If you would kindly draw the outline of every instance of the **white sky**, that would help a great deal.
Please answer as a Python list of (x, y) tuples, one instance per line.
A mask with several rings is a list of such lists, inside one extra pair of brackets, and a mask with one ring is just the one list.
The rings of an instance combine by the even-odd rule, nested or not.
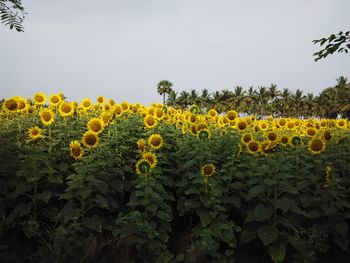
[(278, 89), (289, 88), (293, 90), (299, 88), (307, 92), (319, 93), (322, 89), (335, 84), (335, 79), (342, 75), (350, 78), (350, 55), (343, 53), (330, 56), (315, 63), (312, 54), (320, 49), (311, 41), (341, 31), (350, 30), (349, 0), (203, 0), (104, 0), (98, 1), (84, 0), (23, 0), (27, 16), (24, 24), (26, 33), (18, 33), (0, 25), (0, 99), (16, 95), (30, 96), (39, 91), (50, 93), (62, 92), (71, 100), (80, 100), (84, 97), (95, 99), (99, 94), (120, 102), (125, 100), (147, 104), (154, 102), (161, 102), (162, 98), (156, 93), (156, 84), (161, 80), (166, 79), (172, 82), (176, 91), (207, 88), (211, 91), (226, 89), (232, 90), (237, 84), (244, 87), (277, 84)]

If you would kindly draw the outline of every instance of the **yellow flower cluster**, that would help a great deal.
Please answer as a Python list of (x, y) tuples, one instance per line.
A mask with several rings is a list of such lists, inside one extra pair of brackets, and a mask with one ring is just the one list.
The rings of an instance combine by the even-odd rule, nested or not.
[[(209, 109), (204, 112), (197, 105), (193, 105), (187, 110), (177, 109), (154, 103), (147, 107), (138, 103), (132, 104), (127, 102), (117, 103), (112, 99), (107, 100), (104, 96), (99, 96), (94, 104), (89, 98), (85, 98), (79, 103), (66, 101), (65, 96), (59, 93), (48, 96), (38, 91), (32, 98), (24, 98), (17, 96), (4, 100), (1, 107), (0, 118), (12, 118), (20, 115), (39, 116), (42, 126), (48, 126), (55, 125), (57, 119), (65, 121), (71, 118), (87, 122), (87, 130), (82, 134), (81, 143), (87, 148), (93, 148), (98, 146), (101, 134), (107, 126), (116, 122), (118, 118), (127, 118), (132, 115), (139, 115), (143, 120), (143, 128), (147, 132), (157, 131), (157, 127), (161, 124), (174, 126), (184, 134), (197, 137), (198, 140), (211, 140), (214, 133), (224, 136), (233, 132), (240, 136), (240, 147), (245, 151), (251, 154), (262, 154), (267, 156), (280, 147), (305, 147), (312, 154), (318, 154), (325, 150), (328, 143), (332, 141), (339, 142), (349, 135), (350, 125), (348, 119), (313, 119), (279, 118), (269, 117), (258, 120), (253, 116), (240, 117), (237, 111), (231, 110), (221, 115), (214, 109)], [(151, 152), (162, 148), (164, 144), (162, 135), (153, 132), (147, 139), (140, 139), (137, 144), (142, 154), (142, 160), (148, 161), (151, 169), (157, 164), (157, 156)], [(30, 139), (34, 140), (43, 137), (44, 130), (37, 126), (28, 131)], [(71, 147), (74, 151), (73, 157), (77, 159), (82, 158), (83, 150), (82, 146), (72, 142)]]

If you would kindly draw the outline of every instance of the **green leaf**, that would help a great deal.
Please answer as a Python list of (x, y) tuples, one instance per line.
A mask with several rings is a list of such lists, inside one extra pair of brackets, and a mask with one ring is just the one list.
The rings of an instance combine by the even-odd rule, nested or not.
[(88, 217), (84, 218), (84, 222), (85, 226), (100, 233), (102, 232), (102, 225), (98, 216), (94, 215), (92, 217)]
[(261, 194), (265, 192), (265, 187), (261, 185), (257, 185), (257, 186), (252, 187), (249, 192), (249, 194), (256, 195), (257, 195)]
[(279, 231), (275, 226), (269, 225), (263, 225), (258, 228), (258, 235), (260, 239), (265, 246), (267, 246), (273, 242), (277, 239), (279, 235)]
[(258, 221), (262, 221), (267, 219), (271, 217), (273, 213), (273, 211), (272, 209), (268, 207), (264, 207), (264, 205), (260, 204), (259, 204), (255, 207), (254, 212), (255, 216), (257, 220)]
[(40, 200), (41, 200), (46, 203), (48, 203), (51, 197), (52, 193), (50, 191), (46, 190), (45, 189), (42, 193), (38, 193), (35, 197)]
[(207, 226), (213, 219), (210, 214), (208, 210), (209, 209), (201, 208), (196, 211), (198, 215), (200, 218), (202, 225), (203, 226)]
[(20, 203), (11, 211), (8, 217), (8, 220), (11, 221), (17, 218), (19, 218), (27, 214), (31, 211), (33, 204), (31, 203)]
[(274, 245), (269, 247), (269, 254), (274, 263), (278, 263), (283, 262), (284, 259), (286, 254), (286, 249), (285, 245), (281, 244), (277, 244), (279, 245)]
[(289, 210), (291, 206), (290, 200), (285, 197), (281, 198), (283, 199), (272, 199), (271, 202), (275, 208), (283, 210), (285, 212)]
[(157, 217), (164, 221), (169, 222), (171, 221), (171, 219), (170, 215), (166, 213), (163, 211), (158, 211), (157, 213)]

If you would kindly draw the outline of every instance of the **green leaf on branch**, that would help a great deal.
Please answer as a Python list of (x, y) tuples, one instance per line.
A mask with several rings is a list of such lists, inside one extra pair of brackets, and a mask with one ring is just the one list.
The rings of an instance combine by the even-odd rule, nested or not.
[(269, 225), (263, 225), (258, 228), (258, 235), (260, 239), (265, 246), (267, 246), (273, 242), (277, 239), (279, 235), (279, 231), (275, 226)]

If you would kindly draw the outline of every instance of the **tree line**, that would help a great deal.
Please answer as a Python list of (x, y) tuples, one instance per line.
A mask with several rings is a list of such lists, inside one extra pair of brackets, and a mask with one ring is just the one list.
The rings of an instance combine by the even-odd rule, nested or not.
[(189, 91), (184, 90), (177, 92), (172, 88), (173, 84), (167, 80), (163, 80), (158, 83), (157, 88), (158, 93), (163, 96), (163, 104), (177, 108), (185, 109), (194, 104), (198, 105), (203, 111), (213, 108), (220, 112), (225, 112), (229, 110), (235, 110), (242, 114), (258, 116), (262, 117), (271, 115), (275, 117), (285, 117), (308, 118), (316, 117), (323, 118), (334, 118), (341, 117), (350, 119), (350, 83), (346, 77), (342, 76), (336, 79), (336, 84), (323, 90), (320, 94), (316, 96), (312, 93), (305, 94), (303, 90), (297, 89), (293, 91), (287, 88), (280, 91), (274, 83), (269, 86), (249, 87), (246, 89), (240, 86), (233, 87), (233, 90), (225, 90), (210, 92), (206, 88), (199, 91), (193, 89)]

